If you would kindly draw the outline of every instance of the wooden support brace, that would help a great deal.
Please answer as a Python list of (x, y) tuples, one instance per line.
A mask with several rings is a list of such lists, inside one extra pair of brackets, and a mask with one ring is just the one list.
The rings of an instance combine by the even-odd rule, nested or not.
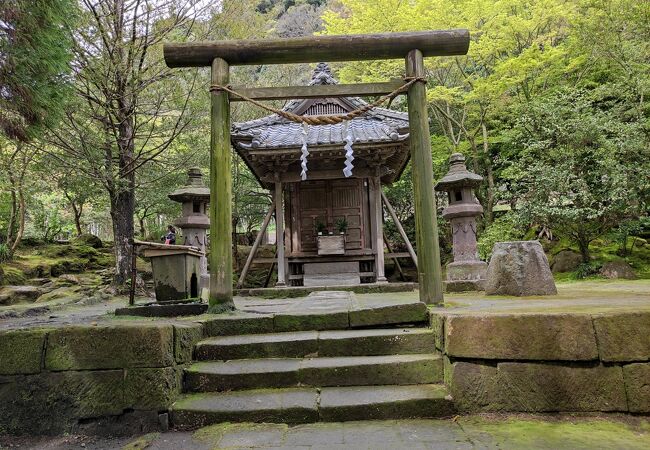
[(398, 218), (396, 213), (385, 195), (382, 190), (382, 199), (397, 228), (400, 235), (404, 241), (408, 252), (417, 270), (418, 265), (418, 261), (417, 256), (409, 239), (401, 223)]
[[(406, 281), (405, 276), (400, 263), (399, 262), (397, 257), (393, 256), (390, 258), (393, 259), (395, 265), (399, 272), (401, 281)], [(385, 233), (383, 233), (383, 237), (385, 245), (388, 250), (388, 255), (394, 255), (393, 251), (387, 238), (386, 237)]]
[(263, 223), (254, 243), (248, 256), (237, 283), (236, 288), (240, 289), (243, 285), (245, 278), (263, 237), (266, 231), (271, 218), (275, 209), (275, 204), (272, 204), (269, 209), (264, 219)]

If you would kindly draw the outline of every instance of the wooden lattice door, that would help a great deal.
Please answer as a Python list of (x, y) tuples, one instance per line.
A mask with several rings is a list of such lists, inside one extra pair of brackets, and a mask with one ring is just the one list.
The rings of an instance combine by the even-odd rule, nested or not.
[(304, 253), (317, 253), (316, 229), (318, 221), (324, 223), (330, 231), (336, 232), (336, 222), (343, 217), (347, 222), (348, 226), (346, 234), (346, 250), (356, 250), (364, 248), (363, 191), (363, 183), (361, 179), (337, 179), (333, 180), (318, 180), (301, 182), (297, 184), (297, 205), (296, 211), (299, 216), (300, 251)]

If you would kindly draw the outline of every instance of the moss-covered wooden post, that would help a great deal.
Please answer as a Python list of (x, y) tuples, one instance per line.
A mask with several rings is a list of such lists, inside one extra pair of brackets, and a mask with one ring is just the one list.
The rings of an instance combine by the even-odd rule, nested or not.
[[(408, 109), (410, 129), (411, 161), (413, 177), (413, 184), (415, 207), (419, 292), (420, 300), (427, 304), (442, 303), (444, 299), (441, 272), (440, 257), (433, 177), (430, 136), (427, 110), (425, 81), (414, 82), (408, 89)], [(418, 50), (411, 50), (406, 57), (406, 77), (425, 77), (423, 54)]]
[[(232, 281), (232, 247), (231, 194), (232, 187), (231, 172), (230, 123), (230, 106), (227, 92), (212, 88), (211, 95), (211, 106), (210, 191), (211, 198), (210, 207), (210, 279), (209, 312), (218, 312), (234, 309)], [(224, 59), (216, 58), (212, 61), (211, 76), (212, 86), (227, 85), (229, 81), (229, 65)]]

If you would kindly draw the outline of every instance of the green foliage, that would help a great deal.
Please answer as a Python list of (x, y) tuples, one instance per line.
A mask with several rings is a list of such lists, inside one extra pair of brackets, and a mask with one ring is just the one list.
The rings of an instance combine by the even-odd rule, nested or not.
[(72, 40), (67, 28), (73, 26), (77, 13), (77, 3), (73, 0), (13, 0), (0, 3), (0, 54), (2, 58), (0, 69), (0, 130), (11, 139), (27, 140), (33, 137), (45, 127), (54, 125), (58, 119), (65, 99), (68, 93)]
[(511, 146), (521, 149), (506, 175), (519, 195), (519, 213), (524, 221), (549, 226), (575, 241), (586, 260), (590, 242), (612, 229), (620, 222), (639, 215), (650, 185), (648, 176), (650, 152), (639, 124), (622, 121), (616, 112), (604, 111), (597, 106), (589, 93), (581, 90), (564, 89), (529, 103), (521, 113), (512, 131)]
[(346, 232), (348, 227), (348, 223), (346, 219), (345, 218), (341, 218), (336, 221), (335, 225), (339, 233), (344, 233)]
[(576, 279), (583, 279), (598, 276), (601, 269), (603, 265), (601, 261), (590, 261), (592, 262), (584, 263), (580, 264), (573, 274)]
[(489, 261), (495, 243), (504, 241), (521, 240), (524, 234), (519, 227), (516, 215), (512, 213), (508, 213), (496, 219), (479, 234), (478, 245), (478, 249), (479, 255), (482, 260)]
[(0, 243), (0, 263), (2, 263), (9, 260), (11, 255), (10, 256), (10, 251), (8, 245), (4, 243)]

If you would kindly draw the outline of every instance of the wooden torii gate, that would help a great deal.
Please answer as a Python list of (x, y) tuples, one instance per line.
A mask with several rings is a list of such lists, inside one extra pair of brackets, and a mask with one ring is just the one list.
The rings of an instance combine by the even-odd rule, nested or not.
[[(418, 275), (420, 300), (427, 304), (442, 303), (443, 295), (429, 129), (426, 100), (425, 73), (423, 57), (462, 55), (467, 53), (469, 45), (469, 31), (462, 29), (361, 35), (317, 36), (287, 39), (224, 41), (170, 44), (164, 44), (164, 57), (168, 67), (211, 67), (211, 130), (210, 187), (211, 191), (210, 214), (211, 226), (209, 311), (216, 312), (233, 308), (231, 194), (230, 102), (242, 99), (218, 87), (229, 85), (229, 67), (237, 65), (279, 64), (389, 59), (405, 58), (407, 79), (417, 79), (407, 89), (416, 225), (416, 239), (418, 251)], [(257, 88), (237, 88), (237, 92), (255, 100), (386, 95), (395, 89), (395, 82), (374, 83)]]

